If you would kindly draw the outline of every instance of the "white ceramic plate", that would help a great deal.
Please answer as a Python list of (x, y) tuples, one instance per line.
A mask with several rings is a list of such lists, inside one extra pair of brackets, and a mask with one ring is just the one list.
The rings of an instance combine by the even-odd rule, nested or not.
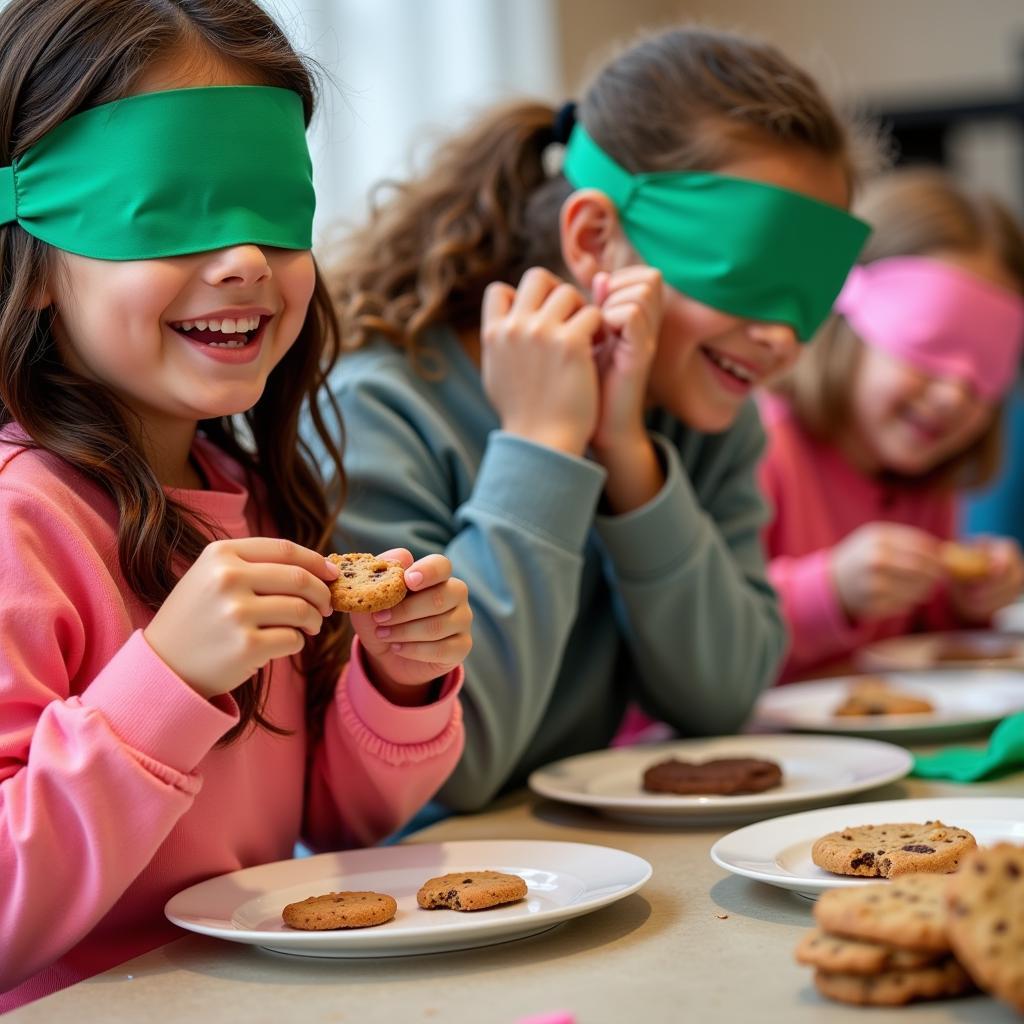
[(874, 736), (880, 739), (929, 742), (951, 737), (983, 733), (1007, 715), (1024, 709), (1024, 674), (990, 669), (977, 669), (969, 671), (946, 671), (885, 674), (884, 678), (896, 689), (929, 700), (935, 708), (935, 712), (919, 714), (835, 717), (834, 712), (858, 677), (825, 679), (776, 687), (761, 697), (755, 710), (755, 720), (760, 726), (811, 732)]
[[(560, 801), (591, 807), (609, 816), (632, 821), (672, 824), (694, 820), (733, 820), (763, 817), (799, 806), (828, 801), (902, 778), (912, 769), (912, 757), (902, 748), (870, 740), (846, 739), (840, 740), (806, 736), (745, 735), (736, 737), (686, 740), (654, 745), (614, 748), (567, 758), (533, 772), (528, 785), (540, 795)], [(778, 761), (783, 770), (782, 786), (762, 793), (730, 796), (675, 795), (645, 792), (642, 788), (643, 770), (670, 757), (692, 760), (750, 756)]]
[[(324, 854), (244, 869), (194, 885), (171, 898), (164, 909), (169, 920), (183, 928), (227, 940), (260, 946), (278, 952), (325, 958), (369, 958), (440, 952), (493, 944), (541, 932), (575, 916), (588, 913), (635, 892), (653, 873), (649, 862), (624, 851), (580, 843), (509, 840), (405, 845)], [(293, 930), (283, 923), (280, 912), (286, 904), (331, 891), (366, 890), (390, 893), (399, 904), (395, 919), (381, 926), (363, 929), (318, 932)], [(527, 881), (528, 897), (518, 903), (474, 913), (443, 910), (425, 911), (416, 906), (416, 891), (428, 878), (450, 872), (476, 869), (492, 869), (520, 875)]]
[(937, 820), (966, 829), (973, 834), (981, 847), (1003, 841), (1024, 844), (1024, 798), (968, 798), (901, 800), (853, 804), (807, 811), (760, 822), (734, 831), (717, 841), (711, 849), (711, 860), (729, 872), (815, 898), (828, 889), (860, 886), (881, 880), (833, 875), (814, 865), (811, 859), (811, 849), (815, 840), (830, 832), (866, 824), (909, 823)]
[(867, 672), (933, 669), (968, 669), (987, 668), (1024, 670), (1024, 637), (1010, 633), (978, 630), (970, 631), (927, 633), (894, 637), (868, 645), (857, 652), (854, 659), (857, 668)]

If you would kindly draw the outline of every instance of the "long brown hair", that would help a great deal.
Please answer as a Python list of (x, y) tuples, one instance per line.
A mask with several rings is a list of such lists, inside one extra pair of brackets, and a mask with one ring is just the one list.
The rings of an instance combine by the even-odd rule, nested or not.
[[(377, 333), (414, 352), (425, 328), (444, 322), (459, 330), (478, 327), (483, 290), (495, 279), (515, 283), (528, 266), (539, 264), (560, 272), (559, 208), (573, 188), (561, 173), (548, 173), (544, 155), (553, 138), (554, 108), (541, 102), (514, 102), (496, 107), (461, 134), (444, 142), (425, 176), (405, 183), (388, 182), (376, 196), (368, 223), (350, 236), (327, 275), (339, 312), (346, 347), (357, 347)], [(725, 33), (693, 28), (677, 28), (642, 39), (605, 65), (586, 90), (575, 114), (598, 144), (621, 165), (632, 172), (666, 170), (715, 170), (752, 146), (774, 146), (826, 156), (841, 162), (852, 185), (856, 175), (851, 133), (811, 78), (773, 47)]]
[[(6, 166), (55, 126), (84, 109), (127, 96), (153, 62), (177, 51), (238, 67), (265, 84), (291, 89), (301, 95), (308, 125), (315, 101), (315, 79), (276, 24), (250, 0), (16, 0), (0, 14), (0, 166)], [(107, 386), (76, 373), (61, 360), (52, 333), (53, 311), (38, 309), (37, 296), (53, 265), (52, 250), (13, 223), (0, 227), (0, 425), (18, 422), (34, 447), (54, 453), (104, 489), (118, 506), (118, 555), (121, 572), (141, 602), (155, 611), (209, 540), (209, 527), (167, 496), (135, 441), (138, 423)], [(334, 520), (310, 452), (298, 434), (299, 411), (307, 399), (314, 425), (342, 480), (340, 446), (331, 439), (313, 400), (340, 345), (337, 324), (327, 292), (318, 275), (312, 301), (296, 342), (271, 374), (261, 400), (240, 419), (224, 418), (201, 422), (200, 430), (243, 465), (265, 498), (265, 508), (280, 535), (323, 551)], [(332, 694), (347, 651), (347, 625), (342, 615), (325, 619), (321, 633), (307, 642), (301, 657), (307, 680), (307, 719), (315, 731)], [(270, 676), (265, 669), (233, 691), (242, 718), (222, 742), (236, 740), (251, 725), (282, 731), (263, 716)]]
[[(990, 249), (1017, 282), (1019, 291), (1024, 295), (1024, 232), (1008, 208), (991, 194), (971, 191), (937, 168), (899, 169), (868, 183), (855, 205), (855, 211), (872, 225), (873, 231), (860, 256), (861, 263), (898, 256), (929, 256), (941, 253), (971, 254)], [(784, 397), (806, 431), (819, 440), (831, 444), (852, 426), (851, 386), (865, 346), (842, 315), (832, 315), (793, 369), (772, 388)], [(920, 477), (896, 477), (907, 486), (953, 488), (984, 485), (999, 468), (1001, 441), (1001, 414), (998, 410), (988, 428), (971, 445)]]

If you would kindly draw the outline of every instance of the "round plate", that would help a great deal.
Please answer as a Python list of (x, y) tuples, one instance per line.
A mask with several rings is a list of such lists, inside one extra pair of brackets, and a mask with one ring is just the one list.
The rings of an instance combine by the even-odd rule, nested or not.
[[(165, 906), (165, 916), (182, 928), (235, 942), (258, 945), (277, 952), (324, 958), (386, 957), (439, 952), (493, 944), (541, 932), (575, 916), (588, 913), (633, 893), (649, 879), (653, 870), (648, 862), (624, 851), (580, 843), (511, 840), (402, 845), (325, 854), (247, 868), (194, 885), (173, 897)], [(382, 925), (361, 929), (314, 932), (294, 930), (282, 923), (281, 911), (287, 903), (338, 890), (368, 890), (391, 894), (399, 904), (395, 919)], [(450, 872), (488, 869), (517, 874), (527, 880), (528, 897), (520, 902), (473, 913), (419, 909), (415, 893), (428, 878)]]
[[(735, 737), (685, 740), (656, 745), (614, 748), (568, 758), (532, 772), (528, 784), (536, 793), (554, 800), (591, 807), (613, 818), (661, 824), (677, 824), (689, 820), (732, 820), (762, 817), (880, 786), (905, 776), (912, 768), (912, 757), (899, 747), (877, 741), (850, 739), (841, 740), (799, 736), (746, 735)], [(670, 757), (701, 761), (722, 757), (755, 757), (777, 761), (783, 769), (782, 786), (761, 793), (729, 796), (679, 795), (647, 792), (642, 789), (643, 770)]]
[(1024, 798), (969, 798), (902, 800), (862, 803), (825, 808), (788, 815), (741, 828), (719, 839), (711, 849), (711, 859), (726, 871), (815, 898), (828, 889), (860, 886), (886, 880), (833, 875), (814, 865), (811, 859), (811, 848), (815, 840), (830, 832), (869, 824), (906, 823), (938, 820), (970, 831), (982, 847), (1001, 841), (1024, 843)]
[(885, 679), (893, 688), (928, 700), (936, 709), (930, 713), (836, 717), (834, 712), (858, 677), (842, 677), (781, 686), (768, 691), (759, 700), (755, 710), (755, 719), (761, 726), (811, 732), (876, 736), (882, 739), (929, 742), (951, 737), (984, 733), (1006, 716), (1024, 709), (1024, 675), (1012, 671), (972, 670), (886, 674)]
[(1008, 633), (978, 630), (970, 631), (927, 633), (894, 637), (865, 646), (855, 656), (856, 667), (865, 671), (897, 671), (901, 670), (994, 668), (1024, 670), (1024, 637)]

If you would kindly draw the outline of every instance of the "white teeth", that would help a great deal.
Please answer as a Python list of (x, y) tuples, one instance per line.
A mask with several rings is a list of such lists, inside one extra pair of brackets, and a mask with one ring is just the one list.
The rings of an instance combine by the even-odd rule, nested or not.
[(174, 325), (179, 329), (187, 331), (193, 329), (204, 330), (230, 335), (250, 332), (256, 330), (260, 324), (260, 319), (258, 315), (233, 318), (212, 318), (181, 321)]
[(756, 375), (747, 368), (733, 361), (720, 353), (714, 352), (707, 350), (709, 354), (715, 363), (735, 376), (747, 383), (755, 383), (757, 379)]

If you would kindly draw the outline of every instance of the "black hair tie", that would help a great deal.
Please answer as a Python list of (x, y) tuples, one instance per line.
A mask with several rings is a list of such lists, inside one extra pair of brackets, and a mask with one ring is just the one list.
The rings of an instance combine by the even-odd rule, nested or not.
[(552, 128), (552, 141), (562, 145), (566, 145), (576, 121), (576, 114), (577, 104), (573, 101), (568, 101), (562, 105), (555, 115)]

